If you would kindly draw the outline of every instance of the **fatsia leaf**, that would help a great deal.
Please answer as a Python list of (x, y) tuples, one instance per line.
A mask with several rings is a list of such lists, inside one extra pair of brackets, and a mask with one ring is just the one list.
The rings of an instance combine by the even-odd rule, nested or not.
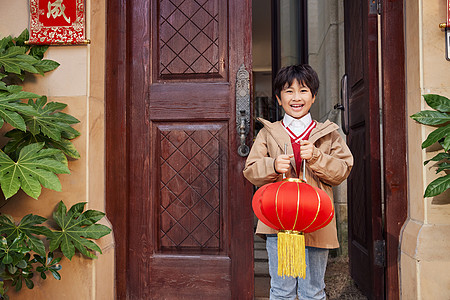
[(450, 173), (446, 175), (438, 178), (431, 182), (427, 187), (424, 194), (424, 197), (432, 197), (440, 194), (450, 188)]
[[(10, 94), (18, 93), (22, 91), (22, 86), (16, 85), (10, 85), (6, 86), (6, 91)], [(28, 95), (38, 96), (39, 98), (39, 95), (32, 93), (32, 94), (31, 93)], [(20, 94), (23, 95), (25, 94)], [(6, 93), (5, 95), (7, 95)]]
[(24, 103), (23, 103), (18, 100), (25, 99), (30, 99), (40, 97), (39, 95), (33, 93), (21, 91), (21, 87), (17, 86), (7, 86), (8, 92), (0, 94), (0, 128), (5, 121), (14, 127), (19, 129), (25, 132), (26, 128), (25, 121), (19, 113), (26, 115), (37, 115), (37, 113), (33, 107)]
[(14, 46), (13, 39), (11, 36), (9, 36), (2, 38), (0, 41), (0, 53), (4, 53), (6, 49), (12, 46)]
[(106, 226), (99, 224), (92, 224), (98, 218), (99, 214), (88, 211), (82, 213), (85, 203), (79, 203), (74, 205), (67, 212), (67, 209), (63, 202), (61, 201), (52, 216), (59, 227), (59, 230), (53, 231), (54, 235), (50, 242), (50, 247), (49, 251), (53, 251), (59, 247), (64, 255), (71, 260), (75, 252), (76, 249), (86, 256), (92, 258), (96, 258), (96, 255), (91, 251), (97, 251), (101, 253), (100, 247), (95, 243), (87, 238), (97, 239), (110, 233), (111, 229)]
[(43, 235), (51, 238), (52, 234), (51, 230), (46, 227), (37, 225), (41, 224), (46, 221), (46, 219), (37, 215), (29, 214), (22, 218), (22, 219), (18, 225), (15, 224), (13, 220), (3, 215), (0, 216), (0, 234), (6, 234), (8, 239), (14, 239), (20, 235), (20, 234), (24, 234), (27, 238), (27, 243), (30, 248), (37, 253), (41, 255), (45, 255), (45, 248), (43, 242), (35, 235)]
[(434, 111), (426, 110), (415, 114), (410, 117), (421, 124), (430, 125), (436, 125), (443, 124), (449, 121), (450, 121), (450, 114), (444, 113), (438, 111)]
[(41, 60), (37, 62), (34, 66), (38, 72), (42, 75), (44, 75), (45, 72), (48, 72), (53, 70), (57, 68), (60, 64), (52, 60)]
[(5, 52), (0, 53), (0, 66), (3, 66), (6, 72), (10, 72), (16, 74), (21, 74), (24, 70), (33, 73), (37, 73), (37, 70), (33, 66), (33, 64), (37, 63), (37, 59), (31, 56), (26, 55), (25, 52), (27, 51), (26, 47), (20, 46), (9, 47)]
[(105, 216), (105, 213), (95, 210), (87, 210), (83, 215), (85, 219), (85, 220), (83, 223), (83, 225), (90, 225), (94, 224), (100, 220)]
[(71, 133), (80, 135), (78, 131), (71, 127), (71, 124), (79, 123), (79, 120), (67, 114), (58, 111), (65, 108), (67, 105), (62, 103), (54, 102), (50, 102), (47, 104), (47, 97), (42, 97), (33, 102), (33, 100), (29, 100), (29, 105), (33, 106), (37, 112), (37, 116), (26, 116), (25, 119), (26, 124), (31, 133), (35, 135), (41, 133), (48, 137), (57, 141), (61, 141), (61, 136), (63, 132)]
[(26, 42), (29, 38), (29, 34), (28, 29), (24, 29), (20, 35), (16, 38), (14, 38), (15, 44), (18, 46), (25, 46), (25, 40)]
[(440, 127), (430, 133), (427, 138), (422, 144), (422, 148), (425, 148), (430, 146), (436, 142), (437, 142), (448, 135), (450, 132), (450, 124), (445, 125), (447, 126)]
[[(11, 138), (9, 142), (4, 146), (4, 152), (8, 154), (13, 153), (17, 153), (20, 149), (29, 144), (39, 142), (44, 142), (45, 144), (44, 148), (53, 148), (60, 149), (64, 154), (68, 156), (76, 159), (80, 158), (80, 155), (71, 141), (63, 137), (58, 141), (53, 140), (45, 136), (41, 133), (34, 135), (30, 131), (25, 132), (15, 129), (13, 129), (5, 134), (5, 136)], [(67, 159), (63, 158), (63, 162), (67, 163)]]
[(425, 94), (423, 96), (428, 105), (434, 109), (439, 111), (442, 112), (450, 112), (450, 99), (447, 98), (443, 96), (435, 94)]
[(29, 37), (29, 33), (26, 28), (17, 38), (8, 37), (0, 40), (0, 67), (3, 67), (6, 74), (2, 74), (1, 79), (9, 75), (14, 74), (14, 76), (24, 81), (25, 76), (25, 72), (44, 75), (45, 72), (51, 71), (58, 67), (60, 64), (52, 60), (43, 60), (44, 55), (49, 47), (45, 45), (38, 45), (30, 46), (25, 44), (25, 42)]
[(18, 55), (16, 59), (17, 65), (24, 71), (26, 71), (32, 73), (38, 73), (38, 72), (34, 66), (34, 64), (38, 63), (39, 60), (31, 56), (27, 55)]
[(60, 280), (61, 279), (61, 275), (57, 272), (59, 271), (51, 268), (48, 270), (52, 273), (53, 277), (57, 280)]
[(31, 48), (29, 54), (37, 59), (42, 60), (44, 56), (44, 53), (48, 50), (49, 46), (45, 45), (36, 45), (32, 47)]
[(20, 152), (17, 163), (0, 150), (0, 184), (5, 197), (8, 198), (16, 194), (20, 188), (31, 197), (37, 199), (41, 192), (41, 184), (46, 188), (58, 191), (61, 191), (61, 184), (56, 174), (70, 173), (66, 165), (63, 164), (54, 158), (55, 154), (61, 150), (54, 149), (42, 149), (45, 143), (35, 143), (24, 147)]

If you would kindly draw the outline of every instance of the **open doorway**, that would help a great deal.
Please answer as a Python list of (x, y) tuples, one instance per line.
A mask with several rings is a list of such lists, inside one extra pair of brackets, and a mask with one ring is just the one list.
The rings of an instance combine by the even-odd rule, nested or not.
[[(253, 0), (252, 12), (253, 56), (253, 94), (254, 118), (261, 117), (273, 122), (282, 119), (283, 111), (278, 106), (273, 96), (272, 89), (272, 80), (279, 68), (290, 64), (308, 63), (317, 71), (320, 81), (320, 86), (316, 101), (311, 110), (312, 118), (321, 122), (327, 119), (341, 125), (341, 116), (339, 111), (333, 107), (340, 102), (340, 80), (345, 72), (344, 29), (344, 1), (272, 0)], [(329, 299), (338, 299), (336, 296), (344, 292), (352, 295), (353, 299), (365, 299), (350, 279), (348, 272), (347, 213), (347, 184), (344, 183), (333, 189), (334, 196), (338, 236), (341, 248), (330, 251), (328, 273), (327, 292)], [(254, 242), (255, 299), (269, 299), (270, 278), (268, 272), (267, 253), (265, 249), (265, 240), (255, 235)], [(255, 137), (260, 127), (259, 122), (254, 122), (254, 129)]]

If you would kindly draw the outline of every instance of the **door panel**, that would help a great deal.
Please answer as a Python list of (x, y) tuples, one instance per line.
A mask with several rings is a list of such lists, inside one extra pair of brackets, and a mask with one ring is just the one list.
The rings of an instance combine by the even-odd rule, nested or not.
[[(119, 106), (126, 112), (114, 117), (125, 119), (126, 148), (120, 147), (122, 156), (112, 153), (115, 149), (109, 149), (107, 156), (125, 161), (119, 175), (126, 173), (127, 192), (122, 199), (115, 194), (120, 189), (112, 183), (124, 181), (109, 177), (107, 210), (121, 237), (116, 239), (117, 249), (118, 299), (253, 299), (253, 235), (251, 201), (252, 186), (243, 179), (242, 170), (246, 159), (237, 155), (237, 137), (235, 111), (235, 88), (236, 74), (241, 64), (251, 70), (251, 1), (231, 0), (227, 1), (215, 0), (188, 1), (174, 0), (134, 0), (122, 5), (128, 19), (126, 30), (116, 29), (126, 42), (126, 71), (119, 74), (125, 79), (121, 86), (126, 90), (126, 102), (116, 98), (112, 107)], [(124, 141), (110, 136), (108, 146), (114, 146), (113, 140)], [(252, 139), (250, 131), (247, 142)]]
[(153, 55), (155, 62), (152, 66), (154, 76), (153, 81), (178, 79), (180, 80), (214, 78), (224, 81), (226, 77), (225, 61), (228, 61), (227, 43), (228, 39), (227, 32), (228, 26), (227, 1), (212, 0), (200, 1), (159, 0), (153, 2), (153, 42)]
[(382, 225), (382, 212), (380, 174), (380, 135), (378, 86), (377, 15), (369, 12), (368, 1), (352, 0), (346, 0), (344, 4), (345, 20), (345, 48), (346, 72), (348, 76), (349, 112), (349, 125), (348, 144), (354, 156), (355, 161), (353, 169), (348, 181), (348, 190), (349, 250), (351, 275), (363, 293), (371, 299), (384, 299), (384, 267), (375, 264), (374, 241), (383, 240)]
[(159, 160), (159, 182), (158, 213), (159, 217), (158, 236), (158, 242), (161, 253), (191, 251), (220, 253), (224, 248), (224, 222), (227, 218), (226, 188), (227, 184), (226, 176), (227, 172), (227, 124), (214, 122), (201, 123), (179, 122), (155, 123), (156, 131), (154, 140), (157, 144)]

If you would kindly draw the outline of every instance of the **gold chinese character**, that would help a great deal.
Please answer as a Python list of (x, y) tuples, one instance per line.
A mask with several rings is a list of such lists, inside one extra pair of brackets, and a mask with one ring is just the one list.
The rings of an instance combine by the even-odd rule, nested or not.
[(65, 10), (65, 5), (61, 4), (63, 0), (56, 0), (54, 3), (48, 2), (48, 7), (47, 18), (50, 18), (51, 15), (54, 19), (60, 16), (63, 16), (66, 21), (70, 24), (70, 16), (68, 19), (64, 12)]

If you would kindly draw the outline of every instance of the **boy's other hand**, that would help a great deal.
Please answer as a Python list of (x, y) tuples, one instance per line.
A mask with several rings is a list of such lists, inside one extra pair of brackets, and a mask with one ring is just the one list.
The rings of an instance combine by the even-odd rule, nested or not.
[(285, 154), (278, 156), (275, 160), (274, 166), (277, 173), (283, 174), (287, 172), (288, 172), (290, 165), (290, 159), (294, 156), (293, 154), (287, 155), (283, 155)]
[(315, 146), (311, 142), (306, 140), (302, 140), (301, 142), (300, 140), (300, 155), (302, 159), (308, 160), (312, 158)]

